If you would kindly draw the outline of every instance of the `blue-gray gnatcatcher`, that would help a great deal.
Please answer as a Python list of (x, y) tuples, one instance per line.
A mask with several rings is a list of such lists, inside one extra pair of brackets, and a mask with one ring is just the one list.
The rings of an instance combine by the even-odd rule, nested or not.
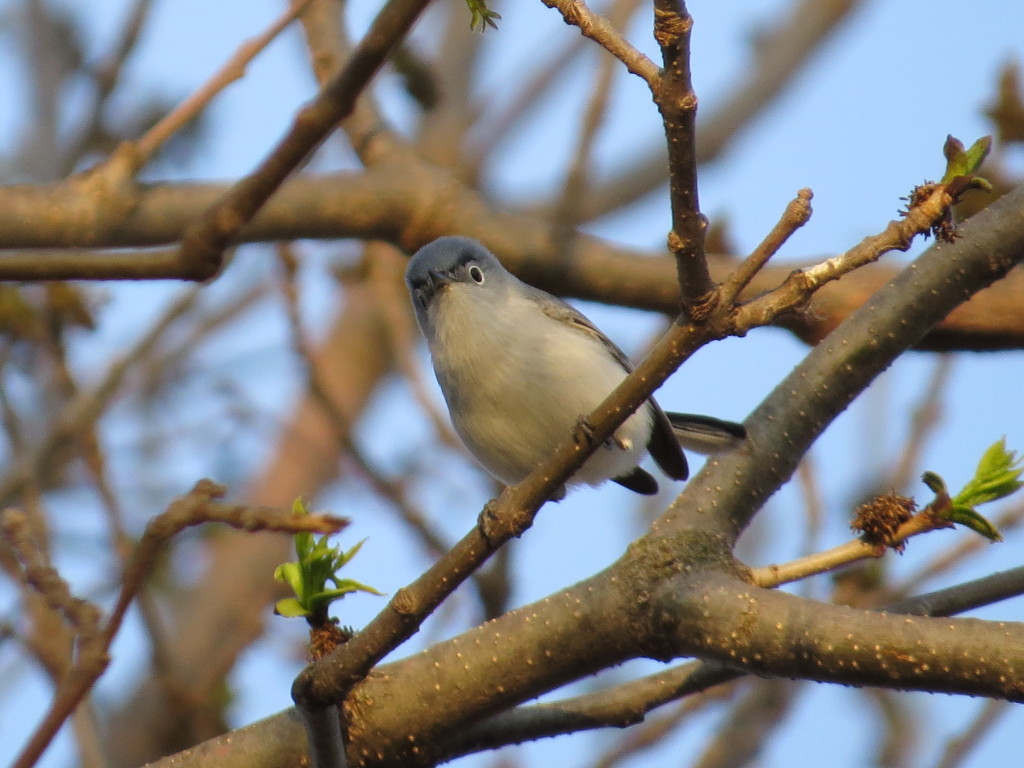
[[(499, 481), (512, 485), (522, 480), (564, 441), (581, 418), (591, 413), (632, 370), (625, 354), (581, 313), (562, 300), (517, 279), (478, 241), (461, 237), (442, 237), (421, 248), (408, 263), (405, 281), (456, 431), (475, 458)], [(680, 481), (688, 477), (688, 466), (681, 447), (708, 454), (734, 448), (746, 435), (742, 425), (689, 414), (666, 414), (652, 398), (626, 421), (569, 480), (569, 484), (597, 485), (609, 479), (640, 494), (655, 494), (658, 481), (638, 465), (647, 451), (667, 475)]]

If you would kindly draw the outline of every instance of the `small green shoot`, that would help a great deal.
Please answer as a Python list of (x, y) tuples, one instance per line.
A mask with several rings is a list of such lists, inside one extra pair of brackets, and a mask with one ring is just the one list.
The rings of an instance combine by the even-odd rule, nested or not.
[(959, 179), (963, 179), (961, 190), (971, 188), (978, 188), (991, 192), (992, 188), (991, 183), (982, 177), (976, 175), (992, 147), (992, 136), (986, 136), (979, 139), (967, 150), (962, 142), (949, 134), (943, 149), (947, 162), (946, 169), (941, 181), (943, 185), (948, 185)]
[[(377, 595), (383, 594), (374, 588), (351, 579), (340, 578), (337, 572), (352, 559), (363, 545), (361, 541), (345, 552), (336, 546), (328, 545), (328, 535), (316, 536), (305, 531), (294, 536), (298, 561), (280, 564), (274, 571), (274, 578), (289, 585), (295, 596), (279, 600), (275, 605), (275, 613), (287, 617), (305, 617), (311, 627), (321, 627), (330, 622), (327, 613), (330, 603), (352, 592), (362, 591)], [(293, 513), (299, 515), (308, 513), (301, 498), (293, 504)]]
[(488, 26), (497, 30), (496, 20), (501, 19), (501, 15), (487, 8), (486, 0), (465, 0), (470, 11), (471, 15), (470, 30), (474, 31), (479, 27), (481, 33), (485, 32)]
[(979, 462), (974, 476), (957, 495), (949, 497), (945, 482), (934, 472), (925, 472), (921, 479), (937, 496), (949, 498), (948, 506), (940, 503), (933, 505), (941, 517), (953, 523), (963, 525), (993, 541), (1001, 541), (1002, 537), (996, 528), (975, 510), (976, 506), (1008, 497), (1024, 485), (1021, 477), (1024, 472), (1024, 457), (1018, 457), (1017, 452), (1006, 449), (1005, 438), (988, 447)]

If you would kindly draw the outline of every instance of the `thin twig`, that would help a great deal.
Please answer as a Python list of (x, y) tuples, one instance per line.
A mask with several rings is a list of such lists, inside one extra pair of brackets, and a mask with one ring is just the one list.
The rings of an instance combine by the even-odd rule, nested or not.
[(653, 91), (657, 89), (660, 79), (659, 67), (650, 59), (626, 40), (605, 17), (592, 11), (583, 0), (542, 0), (543, 4), (550, 8), (558, 10), (566, 24), (578, 27), (582, 35), (596, 42), (624, 64), (627, 70), (643, 79)]
[(667, 239), (668, 248), (676, 260), (683, 311), (692, 321), (701, 322), (716, 299), (703, 245), (708, 221), (700, 211), (697, 182), (696, 143), (696, 120), (697, 98), (692, 86), (690, 62), (690, 38), (693, 22), (682, 0), (654, 0), (654, 35), (661, 49), (663, 62), (662, 72), (657, 85), (652, 92), (662, 118), (668, 149), (669, 186), (671, 213), (671, 227)]
[(271, 289), (270, 283), (261, 280), (240, 288), (234, 296), (220, 299), (210, 306), (198, 309), (188, 329), (161, 350), (159, 355), (143, 361), (147, 364), (138, 374), (137, 389), (143, 399), (160, 392), (181, 375), (177, 369), (186, 364), (189, 357), (194, 355), (214, 333), (252, 309)]
[[(447, 414), (443, 414), (430, 394), (421, 372), (421, 367), (415, 358), (419, 333), (411, 311), (411, 305), (401, 277), (401, 271), (407, 259), (392, 245), (379, 241), (369, 241), (364, 245), (365, 253), (364, 258), (375, 265), (370, 271), (369, 282), (370, 288), (380, 297), (379, 305), (386, 318), (386, 329), (392, 345), (395, 364), (406, 379), (414, 397), (430, 420), (438, 437), (447, 446), (461, 448), (462, 444), (453, 431)], [(380, 269), (385, 264), (389, 265), (389, 269)]]
[[(919, 568), (891, 587), (891, 591), (897, 594), (909, 594), (937, 576), (948, 571), (978, 552), (981, 548), (989, 545), (988, 541), (978, 536), (970, 536), (932, 557)], [(1017, 504), (1008, 508), (994, 518), (993, 523), (997, 530), (1005, 534), (1020, 527), (1024, 521), (1024, 504)]]
[(948, 740), (936, 768), (957, 768), (963, 764), (970, 752), (998, 723), (1000, 717), (1009, 712), (1011, 707), (1010, 702), (1003, 700), (988, 700), (983, 702), (977, 715), (964, 729), (959, 735)]
[(93, 69), (94, 92), (92, 96), (92, 103), (87, 110), (88, 116), (82, 123), (65, 154), (64, 167), (65, 175), (69, 173), (93, 143), (102, 135), (104, 111), (111, 95), (118, 84), (126, 62), (138, 43), (152, 7), (152, 0), (135, 0), (125, 19), (115, 47)]
[(222, 199), (206, 212), (202, 219), (185, 232), (181, 241), (181, 259), (194, 266), (194, 279), (204, 280), (216, 274), (221, 268), (224, 250), (285, 180), (344, 118), (351, 113), (360, 94), (381, 66), (390, 50), (402, 39), (431, 0), (388, 0), (344, 67), (332, 81), (323, 87), (318, 96), (299, 111), (286, 135), (252, 173), (235, 183)]
[(729, 278), (722, 283), (720, 300), (726, 303), (732, 303), (795, 231), (807, 223), (812, 213), (810, 202), (813, 195), (810, 189), (805, 188), (798, 190), (797, 197), (790, 201), (780, 219), (769, 233), (747, 258), (730, 274)]
[(752, 568), (751, 581), (761, 587), (771, 588), (843, 567), (862, 560), (882, 557), (890, 547), (898, 547), (914, 536), (940, 529), (952, 527), (949, 522), (933, 514), (929, 506), (901, 525), (885, 544), (870, 543), (861, 538), (855, 539), (827, 550), (798, 558), (787, 563)]
[(122, 147), (131, 155), (133, 172), (143, 167), (169, 138), (200, 113), (221, 92), (230, 84), (244, 77), (249, 63), (259, 54), (308, 7), (312, 0), (295, 0), (286, 11), (263, 33), (243, 43), (226, 63), (196, 91), (138, 139)]
[[(593, 147), (608, 108), (613, 80), (616, 70), (614, 57), (606, 56), (599, 61), (598, 72), (581, 124), (575, 150), (557, 204), (553, 206), (552, 222), (558, 239), (570, 241), (581, 218), (582, 207), (588, 184)], [(613, 5), (608, 17), (609, 24), (616, 28), (624, 25), (637, 8), (640, 0), (619, 0)]]
[[(562, 46), (540, 46), (540, 50), (523, 51), (524, 61), (515, 66), (516, 78), (510, 78), (508, 84), (511, 94), (504, 89), (476, 109), (480, 116), (471, 133), (465, 164), (470, 170), (470, 178), (476, 178), (482, 165), (493, 157), (494, 150), (514, 129), (518, 128), (524, 118), (532, 113), (541, 99), (553, 86), (564, 82), (564, 74), (570, 64), (588, 47), (587, 38), (581, 35)], [(545, 56), (550, 51), (548, 58), (535, 65), (529, 74), (519, 74), (532, 62), (536, 62), (538, 54)]]
[[(723, 155), (732, 143), (771, 102), (779, 97), (820, 47), (862, 3), (858, 0), (800, 0), (789, 6), (784, 15), (776, 18), (768, 25), (761, 25), (748, 36), (754, 41), (754, 59), (745, 67), (741, 82), (731, 84), (723, 96), (724, 102), (712, 106), (710, 112), (705, 110), (697, 125), (696, 158), (699, 165), (711, 163)], [(612, 173), (609, 179), (596, 185), (588, 198), (585, 215), (588, 221), (629, 205), (663, 185), (667, 179), (666, 147), (653, 143), (651, 149), (639, 157), (631, 148), (617, 172)]]
[(772, 304), (772, 312), (778, 311), (777, 302), (782, 301), (789, 304), (789, 311), (796, 310), (807, 302), (812, 294), (825, 284), (840, 278), (894, 250), (906, 251), (915, 237), (930, 231), (931, 227), (943, 217), (953, 201), (943, 185), (937, 185), (901, 218), (890, 221), (882, 232), (865, 238), (846, 252), (803, 269), (792, 272), (776, 290), (747, 302), (737, 309), (737, 321), (741, 325), (751, 322)]
[(668, 165), (672, 224), (667, 240), (669, 250), (676, 258), (683, 308), (691, 319), (701, 321), (711, 310), (716, 299), (705, 256), (703, 242), (707, 223), (699, 209), (696, 178), (695, 118), (697, 104), (690, 77), (689, 44), (692, 21), (680, 0), (655, 0), (655, 35), (662, 52), (663, 66), (660, 72), (655, 64), (626, 41), (605, 18), (592, 12), (582, 0), (542, 0), (546, 6), (558, 9), (567, 24), (577, 26), (585, 36), (592, 38), (626, 65), (627, 69), (645, 80), (661, 113), (669, 151)]
[(681, 700), (667, 713), (647, 716), (641, 723), (629, 728), (615, 744), (601, 755), (594, 764), (592, 768), (615, 768), (620, 765), (633, 765), (639, 754), (654, 747), (669, 737), (680, 733), (689, 721), (697, 715), (722, 703), (735, 691), (736, 686), (720, 685), (705, 695), (688, 697)]
[(63, 708), (57, 721), (54, 710), (68, 684), (79, 683), (90, 674), (89, 668), (102, 670), (106, 663), (102, 654), (96, 659), (94, 638), (98, 636), (100, 624), (100, 611), (94, 604), (75, 597), (66, 582), (54, 568), (50, 566), (32, 538), (28, 517), (21, 510), (9, 508), (0, 513), (0, 534), (14, 553), (20, 568), (22, 581), (33, 588), (45, 599), (51, 610), (59, 614), (71, 627), (79, 640), (76, 663), (66, 670), (58, 686), (58, 691), (50, 710), (13, 765), (17, 768), (27, 768), (33, 764), (52, 739), (57, 730), (81, 699), (77, 696), (73, 706)]
[[(346, 58), (352, 55), (352, 45), (343, 21), (343, 13), (336, 0), (316, 0), (301, 19), (315, 77), (321, 87), (326, 86), (339, 71)], [(356, 100), (351, 113), (340, 124), (351, 147), (365, 166), (371, 166), (378, 157), (396, 160), (408, 151), (406, 143), (390, 126), (379, 110), (371, 93), (365, 90)]]
[(708, 742), (692, 765), (696, 768), (725, 768), (755, 764), (760, 753), (782, 720), (791, 712), (800, 691), (807, 689), (794, 681), (778, 678), (751, 680), (743, 694), (733, 705), (719, 727), (714, 730)]
[(910, 765), (914, 762), (913, 758), (918, 752), (921, 742), (918, 725), (920, 718), (916, 710), (906, 706), (906, 698), (894, 691), (878, 688), (867, 688), (863, 692), (881, 722), (871, 730), (877, 735), (877, 743), (874, 747), (872, 765), (882, 768)]
[(0, 483), (0, 503), (7, 503), (33, 478), (38, 476), (44, 469), (53, 470), (53, 458), (56, 452), (94, 424), (117, 393), (137, 360), (150, 352), (169, 329), (193, 307), (198, 295), (198, 289), (190, 289), (182, 294), (141, 338), (121, 357), (111, 364), (101, 382), (90, 391), (80, 393), (67, 402), (55, 416), (42, 438), (22, 453), (22, 458), (10, 468)]
[[(807, 453), (802, 459), (797, 469), (797, 480), (804, 503), (804, 516), (803, 537), (798, 551), (803, 555), (810, 555), (817, 549), (824, 516), (823, 504), (819, 479), (818, 469), (812, 453)], [(806, 582), (805, 589), (810, 590), (811, 582)]]
[[(126, 568), (135, 542), (125, 529), (123, 509), (110, 481), (106, 461), (99, 443), (99, 436), (94, 425), (82, 440), (81, 450), (85, 464), (91, 476), (106, 514), (114, 549), (122, 568)], [(137, 598), (141, 620), (148, 639), (154, 666), (158, 673), (156, 677), (159, 683), (170, 687), (172, 679), (168, 674), (158, 674), (160, 670), (166, 671), (171, 669), (171, 660), (157, 608), (148, 589), (143, 585), (139, 590)]]
[(297, 262), (289, 244), (278, 244), (277, 254), (284, 271), (282, 285), (292, 342), (299, 359), (304, 364), (310, 394), (327, 418), (338, 442), (363, 476), (378, 494), (388, 499), (400, 514), (405, 523), (416, 533), (432, 554), (445, 552), (448, 546), (440, 532), (434, 529), (424, 515), (410, 503), (400, 484), (385, 477), (368, 461), (353, 439), (350, 427), (351, 419), (341, 411), (336, 402), (330, 396), (318, 367), (315, 363), (311, 345), (308, 341), (301, 321), (296, 278)]

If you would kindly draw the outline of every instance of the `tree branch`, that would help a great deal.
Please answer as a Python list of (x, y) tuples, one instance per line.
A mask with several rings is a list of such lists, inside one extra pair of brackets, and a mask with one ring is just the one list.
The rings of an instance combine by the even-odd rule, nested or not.
[[(584, 233), (574, 236), (574, 258), (568, 263), (553, 250), (548, 219), (509, 214), (490, 208), (481, 197), (438, 169), (378, 166), (364, 173), (294, 179), (272, 198), (242, 234), (247, 243), (293, 239), (381, 239), (411, 252), (440, 235), (457, 233), (481, 240), (509, 269), (528, 282), (558, 295), (674, 314), (680, 302), (673, 261), (645, 252), (621, 248)], [(74, 180), (56, 185), (0, 187), (0, 247), (31, 248), (159, 245), (177, 240), (185, 226), (223, 195), (226, 187), (216, 184), (173, 184), (141, 187), (114, 201), (107, 196), (121, 191), (90, 191)], [(1017, 311), (1024, 296), (1024, 271), (1015, 271), (987, 291), (956, 308), (921, 341), (917, 348), (930, 350), (1011, 349), (1024, 347), (1024, 317)], [(71, 279), (102, 274), (107, 279), (156, 278), (190, 279), (191, 274), (166, 251), (155, 252), (153, 260), (100, 266), (95, 253), (76, 250), (49, 255), (29, 252), (12, 257), (12, 272), (4, 270), (6, 256), (0, 252), (0, 280), (32, 276)], [(808, 343), (817, 343), (899, 271), (895, 268), (877, 266), (855, 272), (817, 292), (806, 312), (781, 318), (780, 323)], [(794, 265), (762, 268), (743, 295), (755, 295), (775, 287), (789, 275)], [(726, 279), (731, 263), (713, 264), (715, 280)], [(33, 264), (35, 257), (60, 259), (61, 268)]]
[[(696, 125), (696, 158), (698, 165), (714, 162), (728, 149), (739, 135), (779, 96), (821, 46), (861, 4), (859, 0), (797, 0), (769, 29), (758, 29), (751, 36), (754, 41), (753, 60), (744, 68), (742, 81), (735, 87), (730, 88), (724, 102), (712, 108)], [(592, 189), (583, 207), (584, 220), (590, 221), (633, 203), (667, 183), (667, 152), (663, 144), (651, 141), (651, 149), (638, 158), (633, 150), (608, 177)]]
[(813, 601), (776, 591), (755, 588), (725, 574), (715, 577), (703, 572), (699, 578), (686, 577), (667, 581), (653, 598), (652, 609), (659, 618), (659, 637), (673, 656), (692, 654), (737, 666), (754, 673), (852, 685), (978, 695), (1024, 702), (1024, 624), (886, 614)]
[[(963, 224), (960, 237), (953, 243), (936, 243), (869, 300), (806, 357), (747, 419), (748, 437), (746, 448), (720, 457), (706, 465), (699, 482), (693, 479), (661, 524), (682, 525), (697, 510), (715, 506), (725, 514), (713, 518), (730, 542), (742, 531), (767, 497), (792, 475), (799, 458), (827, 425), (895, 358), (919, 340), (935, 324), (965, 299), (1006, 274), (1024, 255), (1024, 187), (1020, 187)], [(732, 488), (732, 504), (698, 489)], [(754, 309), (760, 298), (740, 308), (740, 313)], [(874, 238), (867, 239), (868, 253), (874, 248)], [(784, 446), (784, 450), (765, 451), (768, 446)]]
[(628, 71), (644, 80), (653, 92), (657, 89), (660, 78), (657, 66), (623, 37), (606, 18), (591, 11), (583, 0), (540, 0), (548, 7), (558, 10), (566, 24), (577, 27), (582, 35), (594, 41), (622, 62)]
[[(714, 662), (690, 663), (604, 691), (566, 700), (505, 711), (511, 702), (527, 699), (593, 672), (608, 657), (629, 656), (630, 636), (636, 625), (623, 632), (617, 621), (629, 624), (637, 607), (636, 594), (614, 596), (627, 580), (638, 574), (635, 559), (625, 566), (622, 560), (611, 569), (565, 591), (519, 609), (410, 658), (382, 666), (356, 689), (350, 700), (350, 747), (365, 766), (401, 763), (399, 754), (417, 761), (450, 759), (470, 752), (473, 744), (495, 746), (594, 727), (618, 726), (635, 721), (652, 708), (679, 697), (704, 690), (742, 675), (741, 671)], [(277, 768), (295, 763), (305, 756), (306, 737), (295, 709), (290, 709), (154, 763), (151, 768)], [(887, 611), (925, 616), (947, 616), (1006, 599), (1024, 592), (1023, 566), (952, 588), (904, 600), (886, 607)], [(902, 627), (903, 616), (874, 614)], [(464, 703), (455, 702), (448, 692), (457, 689), (465, 693)], [(511, 638), (516, 637), (516, 653), (504, 653)], [(940, 624), (938, 632), (949, 634), (948, 624)], [(822, 604), (806, 601), (811, 611)], [(641, 585), (626, 585), (625, 594)], [(493, 718), (480, 718), (491, 709)], [(487, 649), (482, 656), (473, 649)]]
[(346, 65), (331, 82), (324, 86), (317, 97), (297, 114), (288, 133), (250, 175), (233, 185), (226, 195), (182, 236), (181, 259), (192, 268), (193, 279), (203, 280), (214, 276), (221, 267), (224, 248), (231, 242), (284, 181), (342, 120), (351, 113), (360, 94), (383, 63), (389, 51), (403, 38), (430, 0), (388, 0), (355, 50)]
[(663, 121), (668, 151), (669, 187), (672, 225), (667, 239), (669, 251), (675, 256), (683, 308), (690, 318), (698, 322), (707, 315), (710, 303), (714, 301), (713, 287), (704, 251), (704, 242), (707, 220), (700, 211), (697, 186), (696, 129), (697, 98), (692, 86), (690, 67), (690, 35), (693, 23), (682, 0), (654, 0), (654, 35), (662, 51), (663, 67), (659, 82), (652, 92)]
[[(559, 701), (515, 708), (486, 719), (455, 736), (445, 756), (450, 759), (474, 752), (552, 736), (605, 727), (623, 727), (643, 721), (647, 713), (665, 704), (712, 688), (743, 676), (743, 671), (712, 661), (688, 663), (603, 690)], [(949, 588), (901, 600), (884, 607), (884, 611), (934, 617), (951, 616), (1024, 594), (1024, 566)]]

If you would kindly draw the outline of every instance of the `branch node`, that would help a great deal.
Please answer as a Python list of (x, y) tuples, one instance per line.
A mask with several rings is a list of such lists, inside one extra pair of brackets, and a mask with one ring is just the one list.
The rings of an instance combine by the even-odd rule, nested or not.
[(391, 606), (396, 613), (405, 616), (415, 613), (417, 606), (417, 602), (413, 594), (406, 588), (404, 587), (397, 590), (391, 601)]
[(670, 9), (654, 8), (654, 37), (661, 48), (677, 45), (680, 38), (690, 33), (693, 23), (692, 17), (680, 15), (677, 9)]
[(720, 300), (720, 289), (716, 287), (690, 301), (686, 308), (686, 313), (689, 320), (695, 324), (702, 324), (707, 321), (714, 311), (719, 306)]

